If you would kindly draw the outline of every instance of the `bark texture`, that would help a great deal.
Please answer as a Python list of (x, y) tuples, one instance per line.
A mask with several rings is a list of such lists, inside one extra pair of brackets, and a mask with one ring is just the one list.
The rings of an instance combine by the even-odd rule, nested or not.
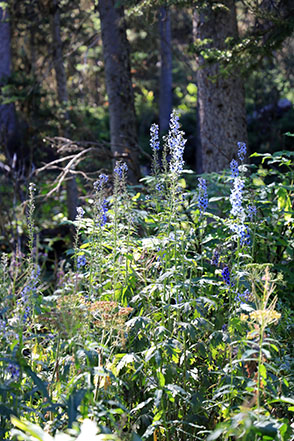
[[(53, 61), (56, 79), (58, 100), (61, 105), (68, 103), (68, 96), (66, 74), (64, 66), (63, 53), (61, 34), (60, 13), (58, 0), (51, 0), (50, 17), (51, 30), (53, 43)], [(78, 198), (78, 191), (75, 176), (70, 173), (66, 182), (67, 202), (68, 217), (70, 220), (74, 220), (77, 214)], [(69, 137), (68, 129), (63, 127), (61, 134), (66, 137)], [(64, 112), (64, 123), (66, 124), (69, 120), (69, 116), (67, 111)]]
[[(238, 76), (238, 72), (228, 77), (220, 76), (219, 63), (205, 64), (202, 56), (197, 57), (198, 67), (197, 75), (199, 131), (201, 148), (202, 166), (204, 172), (220, 171), (228, 167), (231, 160), (236, 153), (236, 143), (240, 141), (247, 142), (247, 132), (243, 80)], [(238, 37), (235, 4), (234, 0), (223, 0), (222, 2), (228, 9), (218, 8), (212, 9), (212, 2), (203, 10), (194, 12), (194, 38), (200, 40), (211, 39), (210, 47), (224, 49), (226, 37)]]
[(172, 58), (171, 35), (171, 27), (170, 14), (168, 9), (164, 7), (161, 7), (159, 17), (160, 39), (160, 84), (159, 107), (159, 111), (160, 133), (162, 134), (168, 132), (170, 115), (172, 111)]
[(124, 10), (122, 6), (116, 6), (117, 0), (99, 0), (98, 7), (101, 22), (102, 38), (105, 71), (106, 87), (109, 103), (110, 125), (111, 149), (115, 158), (122, 159), (126, 162), (129, 168), (129, 180), (134, 183), (137, 182), (140, 176), (140, 172), (138, 158), (138, 146), (134, 100), (131, 77), (129, 55), (129, 47), (126, 32), (126, 28), (124, 20)]
[[(18, 147), (19, 138), (17, 125), (17, 121), (14, 103), (7, 104), (0, 104), (0, 146), (3, 147), (6, 156), (10, 164), (13, 160), (13, 155), (18, 152)], [(11, 53), (10, 26), (8, 4), (8, 0), (1, 3), (6, 3), (7, 7), (0, 8), (0, 100), (2, 95), (1, 91), (2, 87), (6, 84), (11, 74)]]

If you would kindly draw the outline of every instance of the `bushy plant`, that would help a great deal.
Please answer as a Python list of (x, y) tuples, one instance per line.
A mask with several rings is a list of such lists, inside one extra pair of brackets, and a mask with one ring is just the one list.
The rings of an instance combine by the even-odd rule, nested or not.
[(10, 416), (22, 419), (16, 425), (29, 433), (29, 427), (24, 419), (43, 427), (41, 435), (21, 435), (11, 432), (20, 439), (43, 439), (75, 425), (76, 421), (89, 419), (96, 422), (102, 439), (105, 434), (127, 440), (191, 440), (235, 437), (246, 440), (289, 440), (292, 436), (293, 350), (290, 337), (293, 332), (292, 292), (293, 284), (293, 209), (291, 205), (293, 177), (292, 153), (284, 151), (272, 155), (261, 155), (261, 165), (246, 166), (246, 145), (239, 141), (230, 172), (195, 177), (184, 165), (183, 156), (185, 141), (177, 112), (172, 112), (169, 132), (161, 148), (157, 125), (152, 125), (150, 146), (153, 152), (152, 175), (143, 179), (142, 191), (134, 193), (127, 185), (127, 165), (121, 161), (116, 164), (112, 179), (102, 173), (94, 184), (91, 206), (79, 207), (75, 223), (76, 235), (70, 260), (60, 276), (53, 293), (49, 295), (38, 266), (38, 256), (34, 231), (34, 192), (31, 186), (28, 215), (29, 245), (27, 256), (2, 256), (1, 312), (0, 403), (0, 431), (3, 439), (9, 439)]

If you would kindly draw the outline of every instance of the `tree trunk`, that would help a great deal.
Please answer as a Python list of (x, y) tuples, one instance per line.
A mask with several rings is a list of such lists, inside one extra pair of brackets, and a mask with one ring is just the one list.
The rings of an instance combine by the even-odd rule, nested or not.
[[(221, 76), (219, 63), (205, 63), (202, 57), (198, 56), (197, 60), (198, 64), (197, 78), (198, 94), (199, 127), (202, 156), (202, 166), (204, 172), (220, 171), (228, 167), (237, 150), (236, 143), (240, 141), (247, 142), (247, 132), (243, 81), (237, 73), (228, 77)], [(236, 13), (234, 0), (223, 0), (222, 2), (228, 9), (218, 8), (212, 9), (211, 4), (203, 9), (194, 12), (194, 21), (193, 25), (194, 37), (199, 40), (211, 39), (210, 47), (224, 50), (226, 37), (238, 37)]]
[(125, 160), (129, 168), (129, 179), (132, 183), (136, 183), (140, 177), (139, 161), (135, 109), (130, 69), (129, 50), (124, 19), (124, 10), (122, 6), (115, 6), (116, 0), (99, 0), (98, 7), (101, 24), (105, 74), (106, 82), (106, 87), (109, 103), (111, 149), (114, 157)]
[[(17, 154), (19, 149), (19, 138), (15, 108), (14, 103), (10, 103), (8, 104), (0, 104), (0, 143), (4, 148), (5, 155), (9, 163), (12, 164), (14, 154)], [(7, 82), (11, 74), (11, 47), (10, 24), (8, 5), (8, 0), (0, 2), (7, 6), (0, 7), (0, 83), (0, 92), (2, 88)], [(0, 100), (2, 98), (0, 93)]]
[(168, 9), (162, 6), (160, 9), (159, 21), (160, 33), (160, 86), (159, 107), (159, 111), (160, 133), (162, 134), (168, 132), (170, 115), (172, 111), (172, 59), (171, 36), (171, 30), (170, 15)]
[[(56, 79), (58, 100), (61, 106), (66, 104), (68, 101), (68, 97), (66, 76), (63, 59), (62, 41), (61, 36), (60, 14), (58, 0), (52, 0), (51, 3), (50, 20), (53, 43), (53, 60)], [(71, 221), (75, 219), (77, 214), (78, 196), (77, 186), (75, 177), (71, 174), (69, 174), (66, 184), (67, 200), (68, 217)], [(64, 113), (64, 120), (65, 126), (69, 121), (69, 116), (67, 110)], [(64, 127), (61, 134), (66, 137), (69, 136), (68, 128)]]

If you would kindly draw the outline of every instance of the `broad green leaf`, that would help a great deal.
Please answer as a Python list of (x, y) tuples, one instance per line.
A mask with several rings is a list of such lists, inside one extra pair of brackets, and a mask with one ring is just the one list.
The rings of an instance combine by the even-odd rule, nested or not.
[(165, 385), (165, 378), (163, 374), (158, 369), (157, 373), (157, 377), (159, 382), (159, 385), (162, 389)]
[(287, 190), (281, 187), (282, 188), (279, 188), (277, 192), (278, 198), (278, 209), (284, 211), (284, 217), (286, 221), (292, 220), (291, 219), (292, 215), (291, 214), (292, 209), (291, 200), (287, 191)]
[(31, 370), (29, 366), (25, 365), (23, 369), (32, 379), (37, 387), (38, 387), (38, 389), (42, 394), (45, 397), (50, 401), (51, 401), (49, 396), (46, 383), (42, 380)]
[(259, 370), (260, 374), (262, 377), (262, 378), (266, 379), (267, 377), (267, 372), (265, 367), (263, 364), (259, 366)]

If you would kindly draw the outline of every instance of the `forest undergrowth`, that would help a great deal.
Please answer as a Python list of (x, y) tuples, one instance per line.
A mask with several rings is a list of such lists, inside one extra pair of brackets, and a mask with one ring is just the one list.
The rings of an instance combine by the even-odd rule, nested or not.
[(294, 434), (294, 311), (293, 152), (281, 151), (274, 154), (252, 154), (252, 164), (247, 164), (246, 144), (236, 143), (236, 159), (229, 164), (231, 170), (197, 177), (184, 167), (185, 138), (179, 124), (179, 114), (172, 112), (169, 133), (160, 144), (158, 125), (153, 124), (150, 132), (153, 155), (152, 173), (143, 179), (140, 190), (127, 186), (127, 165), (118, 161), (113, 171), (113, 178), (102, 173), (95, 183), (89, 204), (79, 208), (75, 223), (75, 238), (66, 263), (58, 268), (56, 281), (48, 287), (41, 267), (34, 216), (36, 187), (30, 184), (27, 215), (28, 253), (1, 254), (0, 351), (0, 438), (16, 440), (128, 440), (178, 441), (227, 439), (254, 440), (294, 440)]

